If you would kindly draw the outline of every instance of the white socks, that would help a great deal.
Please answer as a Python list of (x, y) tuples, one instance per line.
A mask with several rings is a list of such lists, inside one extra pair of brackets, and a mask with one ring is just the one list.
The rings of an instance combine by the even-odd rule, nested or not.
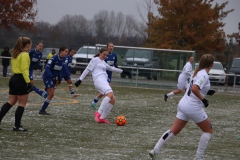
[(202, 158), (205, 151), (208, 145), (208, 143), (211, 137), (211, 134), (209, 133), (203, 132), (203, 133), (201, 137), (199, 142), (198, 147), (196, 154), (196, 157), (194, 158), (200, 159)]
[(105, 108), (105, 109), (102, 114), (101, 113), (100, 119), (105, 119), (109, 114), (113, 106), (111, 103), (108, 103)]
[[(199, 142), (198, 147), (195, 158), (198, 159), (202, 159), (203, 157), (203, 155), (208, 145), (208, 143), (211, 137), (211, 134), (209, 133), (203, 132), (202, 136), (201, 137)], [(157, 143), (154, 148), (154, 152), (157, 154), (158, 154), (160, 150), (167, 141), (171, 139), (171, 138), (175, 136), (174, 135), (169, 129), (168, 131), (164, 133)]]
[(154, 148), (154, 152), (157, 154), (158, 154), (160, 150), (166, 142), (172, 138), (173, 136), (174, 138), (174, 134), (169, 130), (165, 132), (162, 136), (157, 143)]
[(173, 94), (175, 93), (171, 92), (167, 94), (168, 97), (171, 96), (175, 95)]
[(111, 100), (110, 98), (106, 96), (102, 101), (100, 106), (98, 110), (98, 111), (101, 115), (100, 119), (106, 118), (110, 112), (113, 106), (113, 105), (108, 102)]

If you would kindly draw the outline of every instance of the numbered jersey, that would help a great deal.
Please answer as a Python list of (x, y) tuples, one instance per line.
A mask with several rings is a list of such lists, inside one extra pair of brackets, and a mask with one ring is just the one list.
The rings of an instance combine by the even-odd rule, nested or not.
[(184, 95), (182, 99), (180, 100), (179, 105), (183, 106), (200, 107), (198, 106), (202, 107), (202, 101), (191, 92), (192, 85), (194, 84), (198, 86), (200, 90), (201, 95), (204, 97), (205, 97), (210, 88), (210, 85), (209, 76), (205, 69), (202, 69), (196, 74), (194, 78), (191, 75), (190, 81), (188, 85), (187, 90)]

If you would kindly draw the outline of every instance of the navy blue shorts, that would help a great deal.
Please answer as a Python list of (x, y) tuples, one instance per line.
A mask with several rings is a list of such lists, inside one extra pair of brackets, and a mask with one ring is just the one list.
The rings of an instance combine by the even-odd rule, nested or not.
[(43, 81), (45, 85), (45, 89), (52, 88), (54, 88), (55, 85), (53, 83), (52, 78), (48, 77), (43, 77)]

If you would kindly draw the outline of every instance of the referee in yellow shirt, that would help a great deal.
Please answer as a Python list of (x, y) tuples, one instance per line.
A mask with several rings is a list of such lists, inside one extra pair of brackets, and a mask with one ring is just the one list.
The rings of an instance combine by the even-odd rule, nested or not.
[(19, 37), (17, 42), (14, 47), (14, 48), (11, 52), (12, 57), (11, 61), (12, 69), (13, 76), (10, 78), (9, 85), (9, 95), (8, 102), (5, 103), (2, 107), (0, 113), (0, 123), (5, 115), (10, 109), (18, 100), (18, 106), (15, 113), (15, 123), (13, 127), (13, 131), (27, 131), (27, 129), (22, 126), (21, 122), (22, 116), (24, 112), (24, 109), (28, 100), (29, 92), (31, 91), (32, 87), (29, 77), (29, 67), (30, 63), (29, 52), (31, 48), (32, 43), (30, 39), (27, 37)]

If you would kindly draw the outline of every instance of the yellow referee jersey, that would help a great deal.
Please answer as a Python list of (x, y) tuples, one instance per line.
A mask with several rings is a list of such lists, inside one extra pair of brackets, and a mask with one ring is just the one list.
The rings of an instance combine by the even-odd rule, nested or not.
[(52, 52), (51, 54), (50, 52), (47, 57), (47, 60), (50, 60), (53, 56)]
[(29, 53), (27, 52), (21, 52), (18, 56), (17, 58), (13, 58), (11, 59), (11, 63), (12, 67), (11, 68), (13, 74), (22, 74), (26, 83), (29, 83), (30, 81), (29, 74), (29, 70), (30, 60)]

